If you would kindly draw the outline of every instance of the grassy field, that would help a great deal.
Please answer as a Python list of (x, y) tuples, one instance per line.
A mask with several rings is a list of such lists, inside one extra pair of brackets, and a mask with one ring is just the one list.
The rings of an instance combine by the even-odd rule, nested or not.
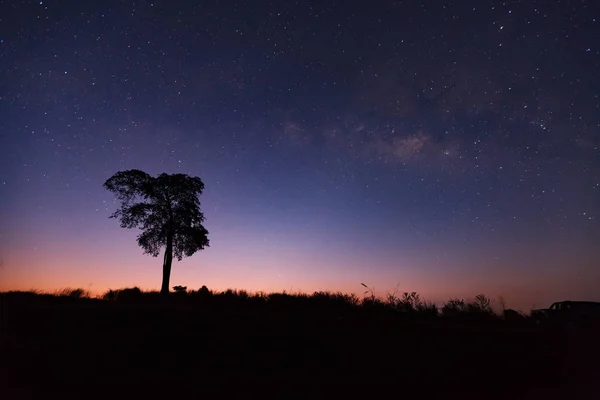
[(53, 294), (10, 292), (0, 294), (0, 375), (3, 398), (198, 398), (216, 395), (220, 397), (335, 398), (457, 398), (461, 399), (514, 398), (600, 398), (595, 378), (600, 377), (598, 331), (539, 326), (525, 316), (514, 315), (510, 320), (493, 313), (483, 296), (470, 305), (455, 299), (440, 308), (422, 301), (414, 293), (382, 300), (371, 297), (361, 299), (351, 295), (323, 293), (309, 295), (269, 294), (250, 295), (242, 291), (212, 292), (204, 288), (198, 291), (174, 293), (167, 298), (133, 289), (109, 292), (98, 298), (89, 298), (84, 290), (67, 290)]

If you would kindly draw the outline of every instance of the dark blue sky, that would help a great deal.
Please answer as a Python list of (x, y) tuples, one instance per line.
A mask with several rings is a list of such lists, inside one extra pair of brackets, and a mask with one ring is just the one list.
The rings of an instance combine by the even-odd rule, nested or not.
[(124, 286), (159, 287), (161, 261), (144, 255), (135, 243), (135, 232), (122, 230), (108, 216), (117, 206), (101, 184), (116, 171), (135, 168), (151, 173), (182, 172), (202, 177), (207, 187), (202, 200), (212, 247), (174, 266), (172, 283), (217, 288), (237, 287), (253, 290), (339, 290), (360, 292), (360, 281), (375, 286), (380, 295), (392, 289), (416, 290), (435, 300), (484, 292), (524, 307), (567, 297), (600, 299), (600, 45), (600, 5), (587, 1), (463, 1), (459, 2), (267, 1), (0, 1), (0, 180), (1, 288), (85, 286), (95, 290)]

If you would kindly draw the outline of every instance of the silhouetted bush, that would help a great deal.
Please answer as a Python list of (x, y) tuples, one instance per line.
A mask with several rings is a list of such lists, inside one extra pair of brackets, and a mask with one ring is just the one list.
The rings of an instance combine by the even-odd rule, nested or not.
[(102, 295), (101, 299), (108, 301), (113, 301), (117, 300), (122, 301), (138, 300), (142, 298), (143, 294), (147, 296), (151, 294), (151, 292), (145, 292), (147, 293), (142, 292), (140, 288), (136, 287), (131, 288), (126, 288), (114, 290), (109, 290)]
[(194, 300), (195, 301), (205, 301), (209, 299), (213, 294), (206, 286), (202, 286), (202, 287), (195, 291), (191, 291), (189, 294), (190, 298)]
[(466, 311), (466, 305), (463, 299), (451, 299), (443, 305), (442, 310), (442, 315), (448, 317), (457, 316)]
[(420, 295), (415, 292), (404, 292), (401, 298), (398, 300), (396, 305), (399, 311), (404, 312), (415, 312), (421, 305), (421, 300)]
[(212, 293), (207, 287), (203, 285), (198, 291), (199, 294), (202, 294), (211, 295)]
[(416, 307), (416, 311), (421, 315), (425, 317), (437, 317), (439, 314), (439, 309), (437, 305), (433, 303), (424, 301), (424, 302), (419, 303)]
[(137, 287), (132, 287), (134, 288), (126, 288), (119, 290), (119, 294), (118, 296), (120, 300), (129, 299), (137, 299), (141, 297), (142, 293), (141, 289)]
[(473, 320), (490, 320), (497, 319), (499, 316), (495, 314), (491, 306), (491, 300), (484, 295), (478, 294), (474, 299), (474, 300), (468, 303), (461, 299), (451, 299), (443, 305), (441, 310), (442, 316), (450, 318), (455, 318)]
[(90, 293), (86, 290), (81, 288), (63, 288), (65, 289), (60, 289), (57, 293), (58, 296), (74, 298), (78, 299), (81, 298), (88, 298), (90, 297)]
[(100, 298), (106, 301), (112, 301), (117, 300), (118, 292), (117, 290), (108, 290), (108, 291), (104, 293)]
[(491, 307), (491, 299), (482, 294), (478, 294), (475, 298), (473, 302), (469, 303), (468, 306), (469, 311), (476, 313), (493, 314), (493, 311)]
[(308, 302), (306, 303), (316, 306), (329, 308), (342, 309), (348, 309), (353, 308), (359, 305), (360, 301), (358, 297), (354, 294), (347, 294), (340, 292), (333, 293), (329, 292), (321, 291), (315, 291), (311, 296), (307, 298)]
[(369, 297), (364, 297), (361, 303), (362, 310), (368, 311), (379, 312), (379, 313), (387, 311), (392, 313), (394, 310), (389, 304), (377, 298)]
[(178, 286), (173, 286), (173, 291), (177, 294), (185, 294), (187, 291), (187, 286), (186, 286), (176, 285)]

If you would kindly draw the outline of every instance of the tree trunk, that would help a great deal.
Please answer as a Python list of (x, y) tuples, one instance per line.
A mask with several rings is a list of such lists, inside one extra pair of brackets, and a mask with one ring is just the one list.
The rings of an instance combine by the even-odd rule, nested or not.
[(164, 257), (163, 266), (163, 274), (161, 290), (161, 294), (168, 294), (169, 292), (170, 277), (172, 261), (173, 239), (172, 235), (168, 235), (167, 239), (167, 243)]

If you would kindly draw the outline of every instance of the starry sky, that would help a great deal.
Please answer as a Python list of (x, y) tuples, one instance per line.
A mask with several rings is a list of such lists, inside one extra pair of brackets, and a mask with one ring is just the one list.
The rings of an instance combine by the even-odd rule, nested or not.
[(600, 300), (600, 8), (595, 1), (244, 1), (51, 1), (0, 1), (0, 290), (81, 287), (97, 292), (120, 287), (160, 288), (162, 258), (147, 257), (135, 243), (136, 231), (123, 229), (107, 217), (119, 207), (113, 195), (101, 186), (116, 171), (138, 168), (152, 174), (179, 172), (201, 177), (207, 187), (201, 199), (212, 247), (173, 265), (171, 283), (193, 288), (306, 291), (325, 290), (363, 293), (362, 281), (382, 295), (395, 290), (416, 291), (432, 302), (484, 293), (494, 300), (502, 295), (509, 307), (525, 309), (567, 299)]

